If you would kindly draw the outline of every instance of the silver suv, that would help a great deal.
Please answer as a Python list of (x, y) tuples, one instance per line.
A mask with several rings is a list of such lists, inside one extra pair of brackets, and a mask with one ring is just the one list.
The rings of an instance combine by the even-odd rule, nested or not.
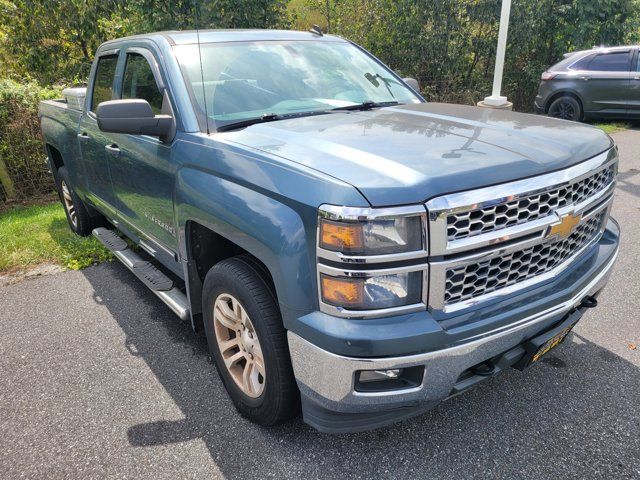
[(638, 65), (638, 46), (622, 46), (620, 47), (598, 48), (565, 54), (564, 59), (551, 67), (542, 74), (538, 94), (535, 99), (535, 109), (537, 113), (544, 113), (557, 118), (579, 121), (591, 118), (640, 118), (640, 73)]

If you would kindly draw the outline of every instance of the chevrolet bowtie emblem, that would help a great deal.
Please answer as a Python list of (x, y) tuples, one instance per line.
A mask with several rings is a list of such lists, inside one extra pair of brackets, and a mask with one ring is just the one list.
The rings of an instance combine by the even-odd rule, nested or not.
[(560, 218), (560, 222), (549, 227), (547, 237), (556, 236), (563, 239), (568, 237), (574, 230), (576, 226), (581, 222), (582, 216), (581, 214), (574, 215), (573, 213), (568, 213)]

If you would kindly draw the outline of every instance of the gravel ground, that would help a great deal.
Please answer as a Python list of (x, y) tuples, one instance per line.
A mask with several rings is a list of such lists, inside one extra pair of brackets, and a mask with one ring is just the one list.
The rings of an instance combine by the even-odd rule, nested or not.
[(509, 371), (415, 419), (377, 431), (354, 435), (334, 436), (319, 434), (298, 420), (271, 430), (251, 425), (235, 412), (210, 361), (204, 339), (195, 335), (120, 264), (105, 264), (79, 272), (67, 272), (0, 287), (0, 478), (307, 478), (580, 478), (640, 478), (640, 294), (637, 259), (640, 255), (640, 131), (626, 131), (614, 135), (621, 151), (620, 181), (613, 213), (624, 229), (621, 253), (610, 284), (597, 309), (587, 313), (570, 339), (540, 364), (524, 372)]

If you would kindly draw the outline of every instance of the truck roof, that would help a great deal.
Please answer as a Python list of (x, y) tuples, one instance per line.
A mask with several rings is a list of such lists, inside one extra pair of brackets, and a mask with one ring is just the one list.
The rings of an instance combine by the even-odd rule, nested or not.
[(115, 39), (106, 42), (102, 45), (107, 45), (129, 39), (138, 39), (142, 38), (151, 39), (162, 37), (170, 43), (175, 45), (194, 44), (198, 42), (198, 34), (200, 43), (226, 42), (243, 41), (272, 41), (305, 40), (332, 41), (346, 41), (340, 37), (329, 35), (320, 36), (309, 31), (276, 30), (264, 29), (208, 29), (204, 30), (162, 31)]

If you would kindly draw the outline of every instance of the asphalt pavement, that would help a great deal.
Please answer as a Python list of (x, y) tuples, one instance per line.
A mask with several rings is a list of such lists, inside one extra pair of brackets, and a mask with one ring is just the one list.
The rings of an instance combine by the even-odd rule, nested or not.
[(618, 262), (598, 308), (585, 315), (569, 339), (540, 364), (524, 372), (510, 371), (444, 403), (423, 416), (373, 432), (339, 436), (320, 434), (298, 420), (270, 430), (256, 426), (237, 415), (210, 360), (205, 341), (182, 322), (118, 262), (47, 276), (0, 288), (0, 479), (29, 478), (306, 478), (500, 478), (640, 478), (640, 273), (640, 131), (629, 130), (614, 135), (621, 152), (619, 183), (613, 213), (622, 226), (622, 244)]

